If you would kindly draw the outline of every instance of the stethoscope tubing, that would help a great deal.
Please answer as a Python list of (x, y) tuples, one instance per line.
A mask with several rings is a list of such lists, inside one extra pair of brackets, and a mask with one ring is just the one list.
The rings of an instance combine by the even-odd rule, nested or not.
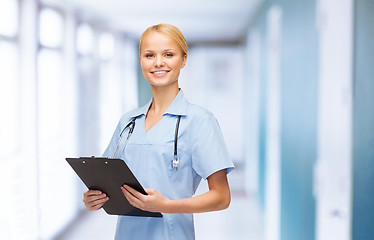
[[(126, 129), (130, 127), (125, 143), (119, 155), (119, 157), (121, 156), (129, 140), (129, 139), (133, 132), (135, 127), (135, 121), (137, 117), (134, 117), (122, 130), (120, 134), (120, 136), (116, 144), (116, 146), (112, 156), (113, 159), (117, 150), (123, 134)], [(178, 115), (178, 117), (175, 129), (174, 148), (174, 161), (177, 161), (177, 154), (178, 156), (177, 150), (177, 146), (179, 127), (180, 123), (181, 115)]]
[(179, 127), (181, 116), (180, 114), (178, 117), (178, 119), (176, 125), (175, 132), (174, 147), (174, 157), (176, 160), (177, 154), (177, 149), (178, 133)]
[(121, 130), (120, 136), (116, 144), (116, 146), (112, 156), (113, 159), (114, 157), (116, 152), (119, 144), (122, 138), (123, 133), (127, 128), (131, 126), (131, 127), (128, 134), (125, 144), (119, 156), (121, 156), (123, 151), (126, 146), (129, 139), (135, 127), (135, 123), (136, 117), (135, 117), (131, 120), (132, 121), (128, 123), (125, 128), (123, 128), (122, 132)]

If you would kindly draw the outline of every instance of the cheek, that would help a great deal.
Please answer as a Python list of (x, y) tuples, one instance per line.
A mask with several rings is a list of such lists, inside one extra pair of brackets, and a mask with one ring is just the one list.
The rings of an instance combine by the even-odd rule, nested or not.
[(182, 62), (178, 60), (179, 61), (173, 61), (169, 63), (169, 66), (175, 70), (178, 70), (183, 67)]
[(146, 61), (142, 60), (144, 61), (140, 61), (141, 69), (142, 67), (143, 72), (148, 70), (150, 68), (151, 64), (150, 65), (149, 61)]

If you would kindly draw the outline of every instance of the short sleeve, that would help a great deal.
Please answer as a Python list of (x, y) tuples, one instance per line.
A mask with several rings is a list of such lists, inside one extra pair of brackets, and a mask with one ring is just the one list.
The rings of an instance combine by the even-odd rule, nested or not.
[(226, 169), (228, 173), (235, 168), (232, 162), (221, 131), (218, 123), (215, 117), (211, 113), (207, 113), (203, 116), (199, 116), (193, 123), (192, 144), (191, 154), (192, 158), (192, 166), (196, 173), (205, 179), (214, 173), (220, 170)]

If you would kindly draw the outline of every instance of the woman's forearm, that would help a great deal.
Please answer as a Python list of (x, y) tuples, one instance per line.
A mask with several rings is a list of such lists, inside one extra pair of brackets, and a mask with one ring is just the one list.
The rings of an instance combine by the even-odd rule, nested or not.
[(172, 213), (198, 213), (226, 209), (229, 205), (231, 200), (230, 191), (226, 175), (226, 170), (222, 170), (212, 174), (212, 175), (207, 178), (209, 187), (209, 191), (203, 194), (189, 198), (174, 200), (167, 199), (154, 189), (145, 189), (148, 195), (144, 195), (130, 187), (125, 185), (121, 188), (125, 196), (131, 205), (143, 210), (155, 212)]
[(165, 205), (165, 213), (197, 213), (213, 211), (221, 210), (226, 209), (229, 205), (231, 200), (230, 191), (228, 183), (226, 174), (226, 170), (222, 170), (215, 173), (208, 177), (209, 191), (203, 194), (189, 198), (177, 200), (167, 200)]
[(219, 191), (215, 190), (211, 190), (203, 194), (189, 198), (177, 200), (167, 200), (165, 205), (165, 213), (197, 213), (213, 211), (221, 210), (225, 209), (229, 206), (231, 198), (229, 193), (222, 195)]

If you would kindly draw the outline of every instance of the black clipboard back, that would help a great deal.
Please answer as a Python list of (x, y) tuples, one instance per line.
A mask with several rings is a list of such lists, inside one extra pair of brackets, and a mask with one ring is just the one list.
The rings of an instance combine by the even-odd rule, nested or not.
[(103, 205), (103, 208), (107, 214), (116, 215), (141, 216), (144, 217), (162, 217), (162, 213), (144, 211), (134, 207), (127, 200), (123, 194), (121, 188), (125, 184), (144, 194), (147, 194), (134, 175), (122, 159), (113, 159), (101, 157), (82, 157), (78, 158), (66, 158), (66, 160), (90, 191), (91, 190), (99, 190), (106, 194), (110, 199)]

